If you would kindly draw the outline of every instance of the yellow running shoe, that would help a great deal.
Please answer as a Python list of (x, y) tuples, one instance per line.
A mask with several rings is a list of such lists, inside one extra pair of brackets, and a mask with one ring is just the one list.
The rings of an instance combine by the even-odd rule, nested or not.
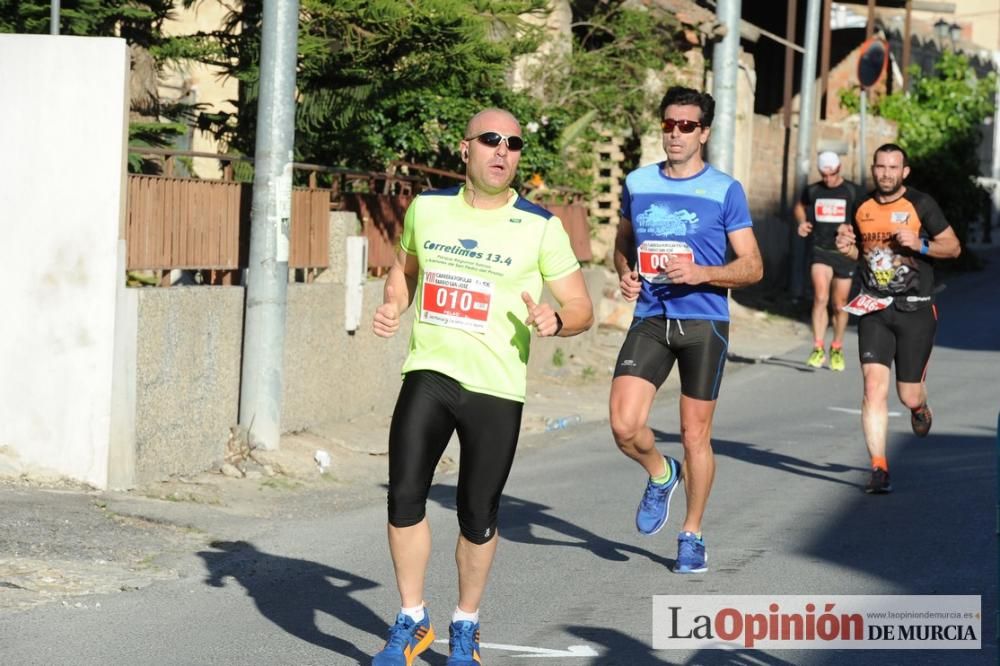
[(831, 348), (830, 353), (830, 369), (834, 371), (845, 371), (845, 360), (843, 350), (839, 348)]
[(806, 362), (807, 365), (814, 368), (818, 368), (822, 367), (827, 358), (824, 349), (821, 347), (816, 347), (808, 358)]

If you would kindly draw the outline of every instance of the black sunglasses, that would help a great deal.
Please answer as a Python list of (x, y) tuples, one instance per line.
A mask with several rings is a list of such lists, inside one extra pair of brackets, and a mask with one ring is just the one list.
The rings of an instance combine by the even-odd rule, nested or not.
[(691, 133), (697, 128), (702, 126), (702, 123), (698, 121), (688, 120), (677, 120), (669, 118), (661, 120), (661, 126), (664, 132), (668, 133), (672, 132), (675, 127), (679, 128), (681, 133), (687, 134)]
[(465, 141), (477, 140), (484, 145), (495, 148), (503, 142), (506, 142), (507, 148), (512, 151), (520, 151), (524, 145), (524, 141), (521, 137), (513, 135), (506, 136), (494, 131), (488, 131), (472, 137), (466, 137)]

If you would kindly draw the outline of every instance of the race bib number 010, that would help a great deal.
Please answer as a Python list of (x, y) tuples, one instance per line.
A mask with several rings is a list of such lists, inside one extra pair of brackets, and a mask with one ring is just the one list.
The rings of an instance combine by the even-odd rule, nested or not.
[(687, 244), (681, 241), (644, 241), (638, 248), (638, 271), (641, 276), (650, 283), (667, 284), (671, 282), (666, 273), (670, 262), (694, 262), (693, 250)]
[(487, 321), (493, 293), (493, 284), (489, 280), (455, 273), (425, 272), (422, 293), (420, 318), (422, 322), (478, 333), (485, 333), (487, 329)]
[(893, 301), (893, 297), (889, 296), (888, 297), (878, 298), (864, 293), (860, 293), (846, 305), (843, 308), (844, 311), (854, 315), (861, 316), (882, 310), (889, 306)]

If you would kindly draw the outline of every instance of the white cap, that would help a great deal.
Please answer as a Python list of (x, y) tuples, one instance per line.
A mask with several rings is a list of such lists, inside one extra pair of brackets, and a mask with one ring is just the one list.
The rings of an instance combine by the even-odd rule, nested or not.
[(835, 152), (829, 151), (825, 151), (818, 154), (817, 167), (820, 171), (837, 169), (841, 164), (839, 156)]

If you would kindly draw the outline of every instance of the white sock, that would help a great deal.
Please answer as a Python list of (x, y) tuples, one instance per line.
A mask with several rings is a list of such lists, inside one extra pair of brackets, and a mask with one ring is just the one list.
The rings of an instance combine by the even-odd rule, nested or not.
[(423, 620), (425, 616), (425, 610), (423, 604), (410, 608), (402, 607), (400, 612), (408, 616), (416, 622), (419, 622)]
[(463, 611), (460, 608), (456, 607), (452, 617), (452, 622), (467, 621), (471, 622), (475, 624), (479, 622), (479, 613), (478, 609), (474, 612), (471, 613)]

